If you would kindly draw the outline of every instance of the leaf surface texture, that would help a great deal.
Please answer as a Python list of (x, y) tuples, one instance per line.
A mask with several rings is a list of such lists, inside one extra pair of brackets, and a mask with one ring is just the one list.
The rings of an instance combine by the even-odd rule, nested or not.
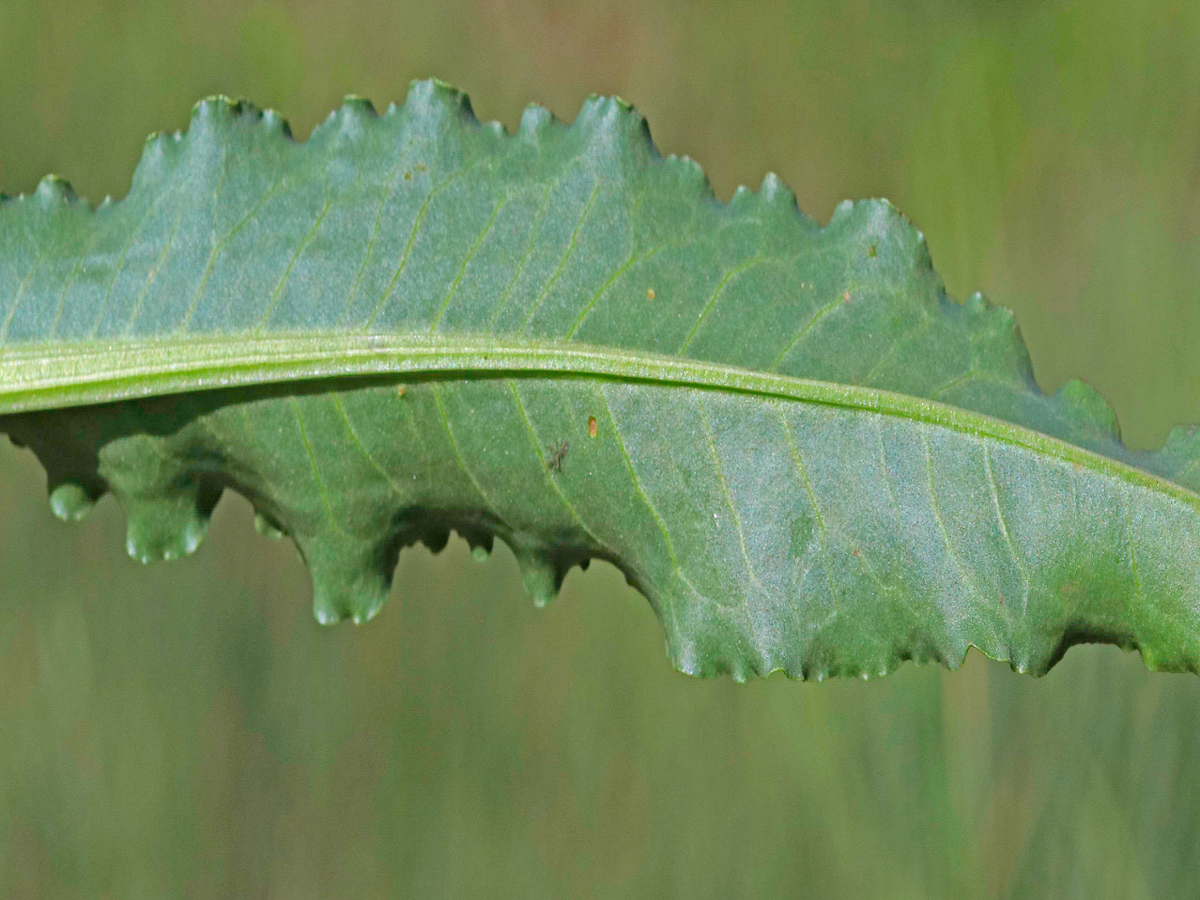
[(497, 535), (513, 548), (532, 596), (549, 601), (572, 565), (608, 559), (649, 598), (665, 629), (668, 654), (679, 669), (698, 674), (881, 675), (907, 659), (958, 664), (971, 644), (1025, 672), (1044, 673), (1073, 642), (1101, 640), (1139, 649), (1151, 668), (1196, 670), (1200, 654), (1200, 449), (1192, 429), (1175, 429), (1162, 450), (1138, 454), (1123, 447), (1111, 409), (1081, 381), (1048, 396), (1039, 390), (1010, 313), (975, 296), (961, 305), (946, 298), (921, 237), (885, 200), (841, 204), (825, 227), (801, 215), (790, 192), (773, 177), (720, 203), (692, 160), (658, 155), (641, 116), (617, 99), (592, 98), (569, 127), (531, 106), (515, 135), (476, 120), (464, 95), (438, 82), (416, 82), (405, 104), (382, 113), (351, 99), (301, 144), (275, 114), (219, 98), (198, 103), (187, 133), (151, 137), (127, 198), (92, 209), (55, 178), (0, 206), (0, 429), (36, 452), (48, 471), (54, 511), (72, 519), (109, 491), (127, 513), (129, 552), (140, 559), (171, 558), (194, 550), (223, 488), (239, 490), (256, 505), (261, 531), (292, 536), (312, 573), (317, 618), (367, 620), (385, 601), (400, 548), (421, 540), (438, 550), (453, 528), (484, 554)]

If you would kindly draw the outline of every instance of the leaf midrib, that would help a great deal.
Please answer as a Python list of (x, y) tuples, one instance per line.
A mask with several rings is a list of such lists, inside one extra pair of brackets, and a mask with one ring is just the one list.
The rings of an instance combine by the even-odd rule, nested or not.
[(498, 340), (494, 337), (393, 336), (335, 332), (318, 335), (228, 336), (26, 344), (5, 348), (0, 356), (0, 415), (97, 404), (206, 390), (328, 378), (433, 375), (532, 377), (552, 375), (590, 377), (714, 390), (863, 410), (903, 418), (1022, 447), (1170, 496), (1200, 511), (1200, 495), (1166, 479), (1060, 439), (991, 416), (932, 400), (870, 387), (833, 383), (755, 371), (713, 362), (576, 343)]

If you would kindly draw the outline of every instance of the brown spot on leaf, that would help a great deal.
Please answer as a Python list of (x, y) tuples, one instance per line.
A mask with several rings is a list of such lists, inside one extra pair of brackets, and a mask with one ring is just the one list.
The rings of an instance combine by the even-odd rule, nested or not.
[(652, 288), (648, 288), (646, 292), (647, 299), (651, 301), (655, 299), (655, 292)]
[(595, 438), (598, 433), (598, 428), (596, 419), (593, 415), (588, 418), (588, 433), (590, 437)]

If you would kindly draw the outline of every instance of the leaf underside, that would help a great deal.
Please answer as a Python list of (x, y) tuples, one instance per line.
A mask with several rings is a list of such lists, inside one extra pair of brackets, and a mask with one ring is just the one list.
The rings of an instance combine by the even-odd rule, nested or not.
[(516, 135), (476, 120), (464, 95), (438, 82), (416, 82), (404, 105), (381, 114), (352, 98), (300, 145), (276, 115), (219, 97), (197, 104), (188, 132), (150, 138), (128, 198), (92, 209), (55, 178), (0, 205), (0, 431), (35, 451), (47, 469), (54, 512), (75, 519), (109, 491), (128, 516), (128, 552), (146, 561), (193, 551), (225, 487), (250, 498), (262, 532), (291, 536), (311, 571), (318, 620), (369, 619), (386, 599), (400, 548), (421, 541), (438, 550), (454, 529), (483, 554), (498, 536), (512, 547), (534, 599), (548, 602), (571, 567), (597, 557), (616, 564), (656, 609), (673, 664), (689, 674), (883, 675), (907, 659), (959, 665), (969, 645), (1024, 672), (1045, 673), (1074, 642), (1104, 641), (1139, 650), (1150, 668), (1197, 671), (1200, 655), (1200, 436), (1180, 428), (1153, 454), (1125, 449), (1110, 408), (1081, 381), (1046, 396), (1038, 389), (1011, 314), (974, 296), (963, 306), (946, 298), (919, 233), (884, 200), (841, 204), (826, 227), (804, 217), (777, 178), (718, 202), (695, 162), (657, 154), (641, 116), (617, 99), (592, 98), (569, 127), (530, 106)]

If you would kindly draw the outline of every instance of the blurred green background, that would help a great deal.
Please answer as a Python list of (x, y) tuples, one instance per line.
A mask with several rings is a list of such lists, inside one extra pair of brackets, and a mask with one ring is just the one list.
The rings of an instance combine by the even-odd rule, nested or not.
[[(695, 681), (670, 670), (650, 607), (607, 565), (571, 574), (558, 604), (539, 612), (524, 598), (508, 551), (477, 566), (457, 539), (443, 555), (405, 551), (390, 604), (369, 626), (322, 629), (310, 617), (308, 578), (294, 549), (256, 536), (247, 502), (226, 496), (206, 544), (189, 560), (143, 568), (123, 555), (123, 519), (109, 498), (82, 527), (53, 520), (33, 456), (0, 444), (0, 898), (714, 897), (1200, 897), (1200, 678), (1145, 673), (1139, 658), (1110, 648), (1076, 647), (1048, 677), (1035, 681), (972, 653), (958, 673), (908, 667), (880, 682)], [(805, 211), (824, 221), (840, 198), (888, 195), (926, 232), (936, 265), (956, 297), (979, 289), (1016, 311), (1045, 389), (1082, 375), (1114, 403), (1131, 446), (1156, 445), (1174, 422), (1200, 421), (1200, 3), (1151, 0), (926, 0), (811, 2), (485, 2), (2, 0), (0, 10), (0, 189), (13, 195), (56, 171), (92, 200), (125, 194), (146, 133), (184, 127), (195, 99), (219, 91), (282, 110), (301, 138), (351, 91), (384, 105), (403, 99), (409, 79), (435, 74), (469, 91), (479, 115), (514, 127), (526, 102), (540, 101), (569, 121), (587, 92), (619, 93), (646, 113), (660, 149), (699, 159), (721, 197), (773, 170), (793, 187)]]

